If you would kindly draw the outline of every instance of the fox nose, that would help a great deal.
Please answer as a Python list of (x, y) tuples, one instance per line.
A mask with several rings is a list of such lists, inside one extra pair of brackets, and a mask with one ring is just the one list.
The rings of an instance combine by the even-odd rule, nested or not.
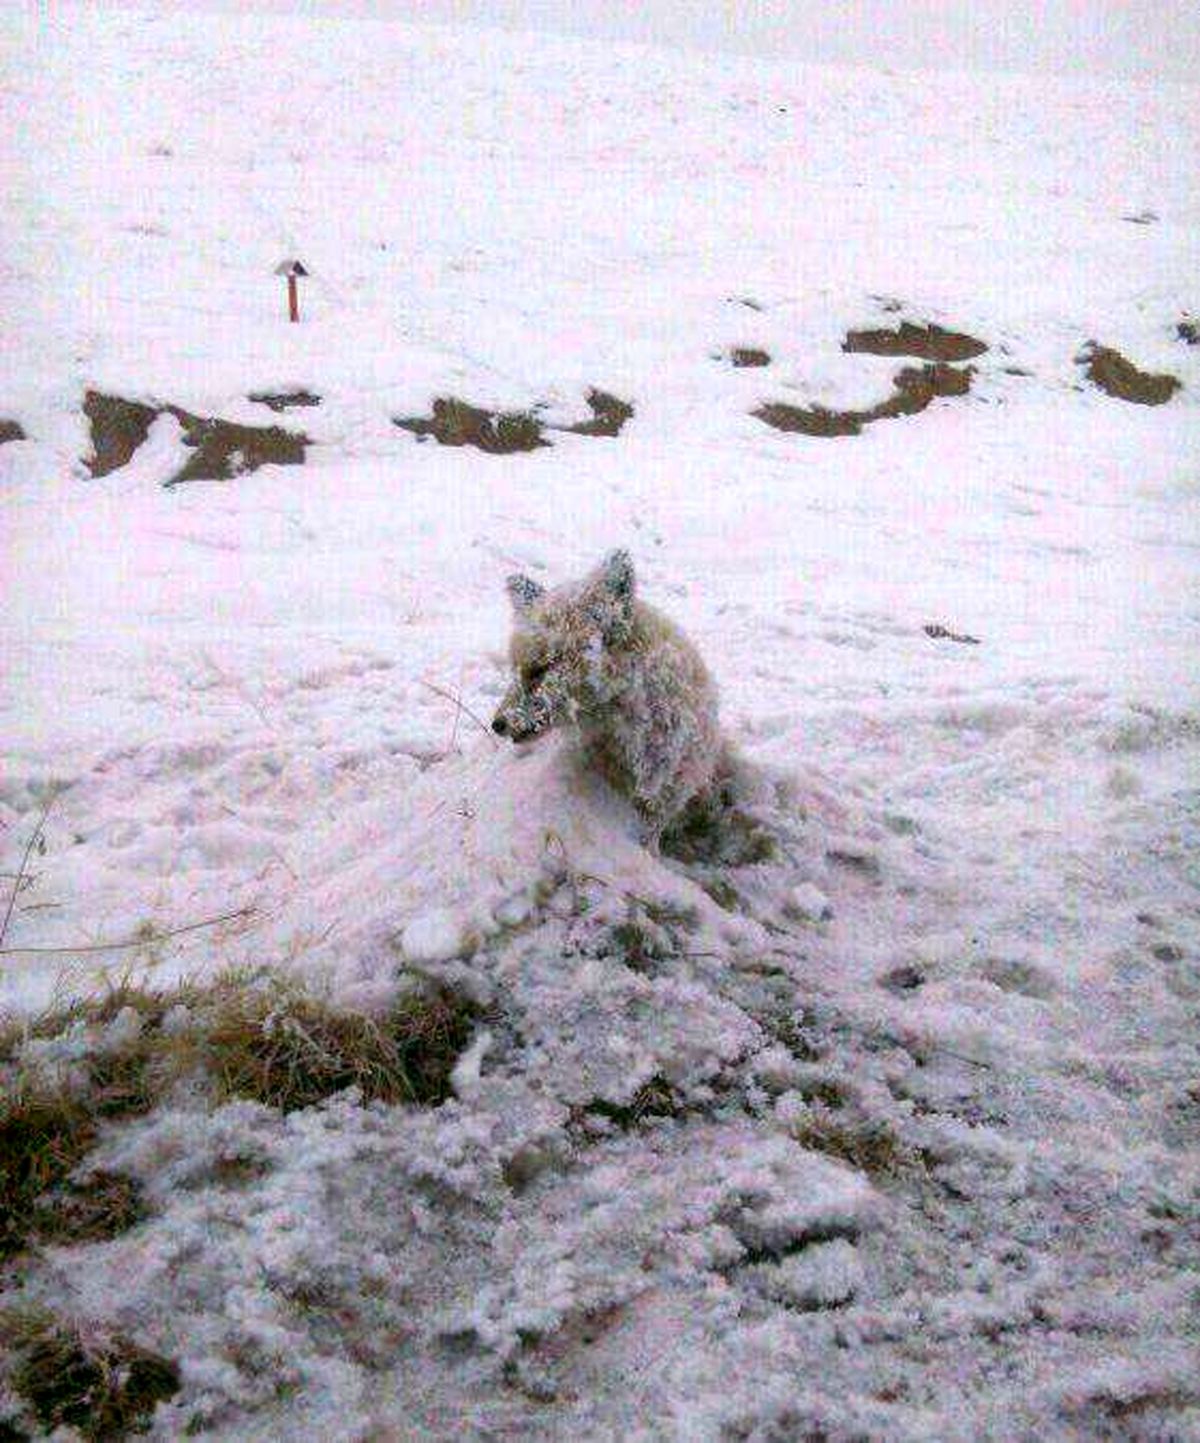
[(492, 727), (493, 731), (502, 736), (507, 734), (508, 730), (508, 725), (503, 716), (497, 714), (492, 723)]

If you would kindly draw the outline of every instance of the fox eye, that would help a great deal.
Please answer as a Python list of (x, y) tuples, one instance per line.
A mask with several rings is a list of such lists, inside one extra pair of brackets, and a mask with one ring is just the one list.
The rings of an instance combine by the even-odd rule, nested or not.
[(525, 681), (528, 686), (536, 686), (545, 676), (549, 669), (548, 663), (542, 663), (528, 668), (525, 673)]

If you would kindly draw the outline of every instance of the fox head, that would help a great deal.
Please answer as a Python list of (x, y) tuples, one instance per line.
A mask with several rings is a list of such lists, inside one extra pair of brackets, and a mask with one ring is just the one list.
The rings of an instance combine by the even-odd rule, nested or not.
[(599, 567), (581, 581), (548, 591), (526, 575), (509, 576), (506, 588), (515, 613), (511, 658), (516, 677), (502, 701), (492, 722), (493, 731), (516, 742), (528, 741), (601, 705), (604, 699), (604, 661), (606, 654), (630, 638), (633, 623), (634, 575), (631, 558), (625, 550), (610, 553)]

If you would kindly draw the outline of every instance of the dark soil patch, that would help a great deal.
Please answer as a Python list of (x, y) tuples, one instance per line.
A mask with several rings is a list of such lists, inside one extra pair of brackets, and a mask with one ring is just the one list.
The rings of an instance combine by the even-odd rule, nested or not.
[(747, 347), (733, 347), (730, 353), (730, 358), (735, 368), (759, 368), (768, 366), (772, 360), (768, 352), (760, 349)]
[(766, 403), (753, 412), (754, 416), (778, 430), (820, 437), (835, 437), (861, 434), (863, 422), (862, 413), (833, 411), (819, 405), (806, 408), (798, 408), (785, 403)]
[(542, 423), (529, 412), (494, 412), (479, 408), (453, 397), (434, 399), (431, 418), (394, 418), (394, 424), (413, 433), (421, 440), (430, 435), (441, 445), (455, 447), (472, 446), (488, 454), (508, 454), (531, 451), (550, 445), (544, 438)]
[(610, 394), (593, 388), (586, 397), (587, 403), (594, 415), (590, 421), (576, 423), (563, 429), (574, 434), (601, 437), (615, 437), (619, 435), (625, 424), (634, 414), (634, 406)]
[(266, 464), (290, 465), (303, 464), (309, 440), (306, 436), (277, 427), (250, 427), (216, 418), (198, 418), (175, 407), (166, 407), (184, 426), (184, 443), (194, 451), (182, 469), (165, 484), (171, 486), (192, 480), (227, 480), (253, 471)]
[(825, 853), (826, 859), (835, 865), (864, 877), (877, 878), (881, 871), (879, 860), (872, 852), (847, 847), (833, 847), (827, 849)]
[(146, 439), (153, 421), (164, 412), (175, 416), (184, 430), (183, 442), (194, 452), (182, 468), (164, 484), (169, 486), (192, 480), (226, 480), (268, 464), (302, 464), (309, 438), (280, 428), (244, 426), (217, 418), (200, 418), (174, 405), (153, 406), (91, 391), (86, 394), (83, 409), (91, 424), (92, 455), (86, 461), (93, 477), (101, 477), (126, 465)]
[(766, 403), (752, 414), (776, 429), (821, 437), (859, 435), (864, 426), (878, 420), (916, 414), (925, 410), (935, 398), (962, 396), (969, 392), (974, 371), (971, 367), (960, 368), (940, 362), (917, 367), (906, 367), (895, 375), (893, 395), (870, 409), (853, 411), (834, 411), (818, 405), (806, 408), (794, 407), (785, 403)]
[(1185, 317), (1178, 324), (1176, 328), (1177, 338), (1186, 344), (1194, 346), (1200, 344), (1200, 322), (1190, 317)]
[(595, 437), (616, 437), (635, 413), (633, 405), (609, 393), (593, 388), (585, 397), (592, 414), (591, 419), (564, 426), (548, 426), (532, 411), (497, 412), (474, 406), (457, 398), (445, 397), (433, 400), (431, 417), (394, 418), (394, 424), (413, 433), (420, 439), (431, 436), (441, 445), (474, 447), (488, 454), (499, 455), (533, 451), (553, 444), (544, 436), (547, 429)]
[(926, 978), (918, 968), (908, 964), (902, 964), (892, 969), (878, 979), (878, 985), (885, 989), (898, 995), (918, 990), (925, 984)]
[(20, 424), (15, 421), (0, 418), (0, 445), (26, 438), (26, 434)]
[(295, 391), (275, 393), (261, 392), (250, 393), (248, 399), (253, 402), (265, 405), (277, 413), (297, 408), (317, 406), (322, 401), (320, 396), (302, 388)]
[(1185, 957), (1183, 948), (1172, 942), (1163, 942), (1152, 947), (1152, 954), (1157, 960), (1167, 963), (1175, 963), (1183, 961)]
[(918, 326), (906, 321), (895, 329), (853, 330), (848, 332), (842, 347), (844, 352), (892, 356), (909, 356), (936, 362), (962, 362), (978, 357), (987, 351), (988, 346), (974, 337), (945, 329), (936, 325)]
[(973, 367), (960, 368), (944, 363), (935, 363), (918, 367), (904, 368), (894, 379), (896, 394), (876, 410), (882, 415), (914, 414), (924, 409), (937, 397), (959, 397), (969, 393), (975, 372)]
[(28, 1327), (26, 1336), (20, 1340), (17, 1361), (10, 1378), (11, 1389), (26, 1403), (41, 1426), (49, 1431), (65, 1426), (76, 1428), (86, 1440), (114, 1440), (145, 1430), (159, 1401), (172, 1397), (182, 1384), (178, 1366), (171, 1360), (117, 1336), (101, 1342), (86, 1339), (76, 1329), (48, 1319)]
[(1140, 370), (1117, 351), (1090, 341), (1077, 358), (1085, 367), (1088, 379), (1109, 395), (1132, 403), (1147, 405), (1160, 405), (1166, 403), (1181, 387), (1180, 379), (1168, 373), (1149, 373)]
[(93, 477), (102, 477), (126, 465), (145, 440), (152, 424), (159, 412), (154, 407), (89, 390), (84, 396), (83, 411), (90, 421), (92, 452), (86, 463)]

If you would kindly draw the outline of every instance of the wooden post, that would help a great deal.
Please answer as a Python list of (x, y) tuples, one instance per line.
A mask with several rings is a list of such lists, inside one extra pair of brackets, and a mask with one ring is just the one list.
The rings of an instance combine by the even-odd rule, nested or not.
[(275, 269), (275, 273), (287, 279), (288, 311), (290, 322), (295, 323), (299, 322), (298, 278), (310, 274), (300, 259), (289, 259), (281, 262)]

